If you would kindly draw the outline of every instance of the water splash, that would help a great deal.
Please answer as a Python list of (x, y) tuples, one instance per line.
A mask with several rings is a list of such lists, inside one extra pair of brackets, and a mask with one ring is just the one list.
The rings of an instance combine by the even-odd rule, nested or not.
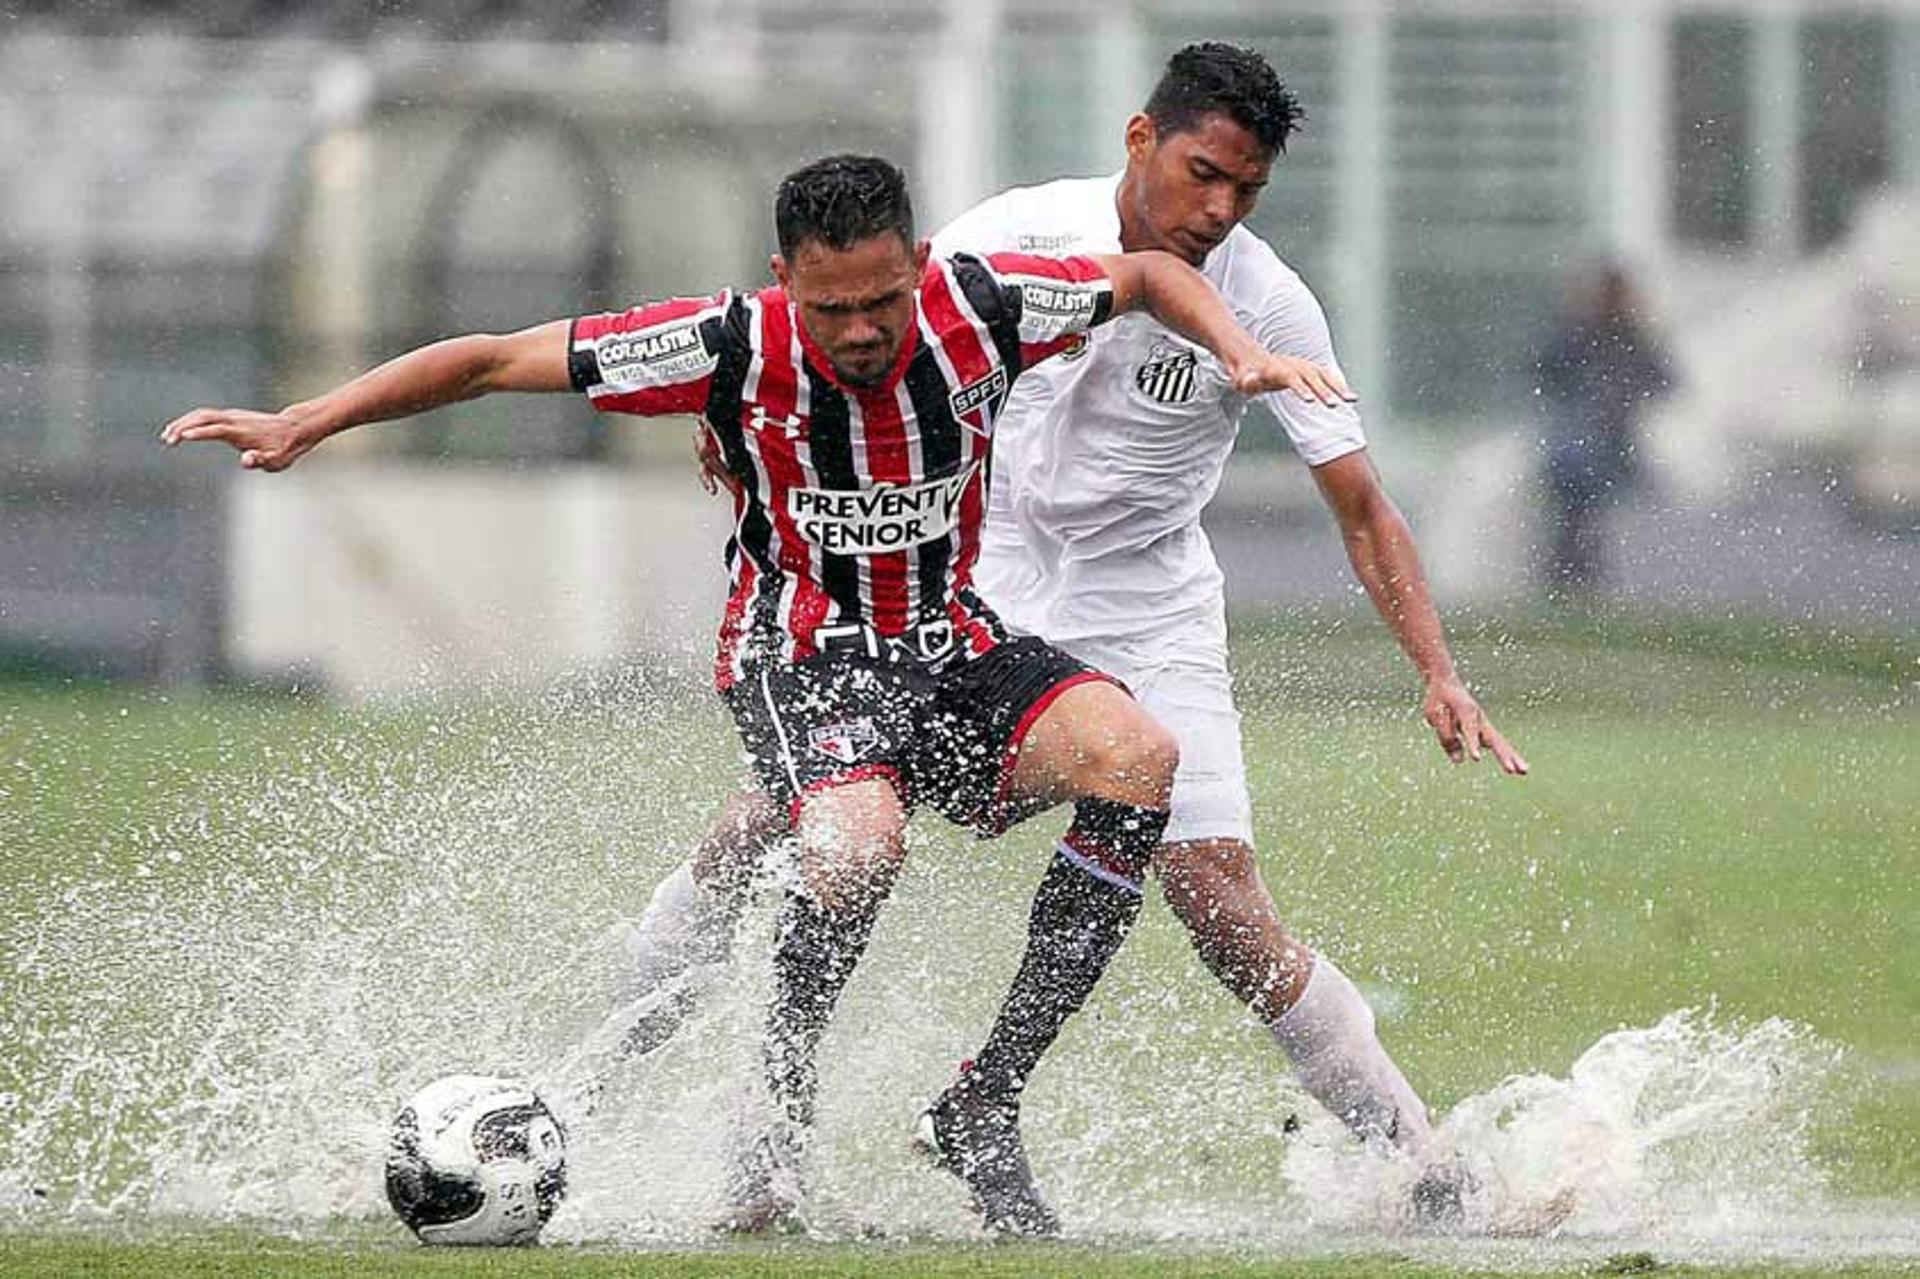
[(633, 696), (580, 718), (579, 708), (505, 698), (428, 709), (401, 728), (380, 713), (336, 717), (320, 735), (266, 744), (209, 779), (165, 822), (107, 832), (97, 849), (65, 850), (16, 891), (34, 907), (0, 918), (8, 990), (0, 1005), (0, 1171), (0, 1213), (117, 1219), (152, 1214), (288, 1223), (384, 1214), (378, 1175), (387, 1122), (399, 1099), (434, 1075), (477, 1066), (528, 1075), (586, 1012), (572, 1000), (575, 953), (641, 893), (668, 850), (633, 835), (654, 830), (667, 846), (712, 807), (714, 794), (652, 785), (652, 774), (685, 769), (677, 754), (712, 756), (709, 742), (661, 743), (658, 701)]
[[(117, 830), (30, 882), (34, 909), (0, 915), (7, 984), (0, 1025), (0, 1223), (234, 1221), (277, 1232), (390, 1226), (378, 1176), (388, 1122), (399, 1101), (432, 1077), (464, 1069), (544, 1078), (620, 994), (619, 948), (608, 940), (695, 838), (730, 786), (725, 730), (642, 693), (604, 701), (504, 699), (432, 712), (405, 732), (372, 714), (234, 760), (153, 826)], [(1168, 922), (1150, 920), (1028, 1094), (1028, 1138), (1043, 1184), (1079, 1238), (1317, 1247), (1395, 1237), (1410, 1170), (1360, 1151), (1291, 1086), (1272, 1044), (1203, 977)], [(1811, 1117), (1827, 1096), (1834, 1051), (1784, 1021), (1742, 1026), (1686, 1012), (1599, 1040), (1562, 1080), (1520, 1076), (1457, 1106), (1443, 1130), (1475, 1175), (1470, 1228), (1515, 1231), (1571, 1187), (1559, 1237), (1757, 1238), (1776, 1213), (1832, 1214), (1808, 1148)], [(921, 1166), (906, 1146), (914, 1115), (978, 1042), (1016, 961), (1046, 832), (983, 848), (934, 826), (917, 828), (911, 862), (824, 1046), (815, 1227), (833, 1237), (974, 1235), (959, 1186)], [(765, 905), (746, 919), (736, 963), (678, 1038), (619, 1073), (599, 1111), (574, 1123), (572, 1191), (548, 1238), (643, 1243), (701, 1241), (718, 1215), (731, 1139), (758, 1101), (758, 1038), (771, 920)]]
[[(1829, 1101), (1840, 1054), (1804, 1029), (1776, 1018), (1743, 1028), (1692, 1009), (1669, 1014), (1654, 1026), (1609, 1033), (1580, 1056), (1564, 1079), (1535, 1074), (1514, 1077), (1457, 1105), (1441, 1124), (1441, 1137), (1471, 1174), (1463, 1232), (1490, 1235), (1728, 1235), (1767, 1227), (1779, 1214), (1814, 1210), (1823, 1200), (1826, 1178), (1809, 1153), (1817, 1108)], [(1392, 1220), (1414, 1174), (1408, 1165), (1368, 1159), (1318, 1122), (1290, 1160), (1288, 1174), (1318, 1222), (1339, 1228), (1376, 1227)]]

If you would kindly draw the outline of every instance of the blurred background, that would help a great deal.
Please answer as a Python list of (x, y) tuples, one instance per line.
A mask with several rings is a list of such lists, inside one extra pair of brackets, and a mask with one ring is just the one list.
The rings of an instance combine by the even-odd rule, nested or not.
[[(1619, 1139), (1568, 1257), (1694, 1238), (1737, 1255), (1920, 1257), (1920, 713), (1920, 2), (1325, 0), (8, 0), (0, 5), (0, 1045), (0, 1254), (18, 1222), (127, 1223), (171, 1214), (313, 1238), (393, 1238), (374, 1171), (397, 1100), (444, 1069), (532, 1073), (610, 1006), (620, 968), (595, 940), (637, 912), (741, 779), (734, 733), (707, 688), (727, 513), (696, 484), (689, 423), (596, 416), (576, 396), (503, 397), (341, 437), (283, 476), (242, 473), (227, 449), (159, 449), (160, 426), (198, 404), (279, 407), (427, 339), (766, 279), (777, 179), (824, 152), (875, 149), (905, 164), (928, 230), (1001, 186), (1118, 169), (1123, 126), (1176, 46), (1215, 37), (1262, 48), (1310, 113), (1252, 220), (1324, 301), (1388, 488), (1410, 515), (1465, 670), (1535, 771), (1524, 784), (1448, 765), (1419, 718), (1417, 679), (1354, 586), (1332, 521), (1274, 424), (1251, 415), (1209, 522), (1237, 611), (1234, 667), (1264, 872), (1292, 926), (1363, 982), (1397, 1059), (1515, 1186), (1590, 1158), (1593, 1114)], [(1155, 905), (1034, 1092), (1032, 1142), (1046, 1187), (1092, 1238), (1297, 1240), (1313, 1229), (1350, 1255), (1366, 1206), (1294, 1160), (1292, 1094), (1265, 1035), (1204, 975), (1172, 914)], [(832, 1040), (829, 1187), (870, 1228), (942, 1240), (967, 1227), (957, 1197), (910, 1165), (899, 1134), (985, 1024), (1014, 964), (1052, 825), (983, 846), (927, 823)], [(732, 1092), (753, 1085), (760, 980), (641, 1069), (582, 1158), (566, 1238), (708, 1242)]]
[[(153, 437), (166, 420), (201, 403), (278, 407), (424, 340), (766, 279), (773, 185), (796, 164), (832, 150), (878, 150), (907, 166), (927, 230), (1001, 186), (1118, 169), (1122, 129), (1174, 47), (1207, 37), (1260, 47), (1302, 98), (1309, 117), (1252, 221), (1324, 301), (1389, 487), (1412, 518), (1444, 606), (1501, 616), (1688, 615), (1912, 636), (1920, 610), (1920, 6), (1906, 3), (1294, 3), (1289, 0), (364, 0), (16, 1), (0, 19), (0, 660), (185, 683), (252, 678), (359, 695), (651, 663), (702, 668), (722, 586), (723, 508), (698, 491), (684, 424), (598, 418), (572, 397), (498, 399), (343, 438), (283, 477), (245, 476), (225, 451), (162, 452)], [(1209, 524), (1242, 612), (1352, 607), (1354, 589), (1329, 518), (1272, 424), (1251, 417)], [(1583, 402), (1616, 432), (1608, 456), (1566, 457)], [(1604, 364), (1609, 326), (1628, 326), (1639, 366)]]

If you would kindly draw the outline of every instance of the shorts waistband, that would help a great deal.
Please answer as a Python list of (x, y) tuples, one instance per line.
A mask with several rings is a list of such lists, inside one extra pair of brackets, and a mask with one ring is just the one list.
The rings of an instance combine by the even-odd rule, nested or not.
[(813, 643), (820, 652), (862, 655), (873, 661), (918, 666), (935, 672), (948, 665), (961, 651), (952, 621), (938, 619), (909, 628), (899, 636), (884, 636), (869, 624), (851, 623), (818, 627), (813, 634)]

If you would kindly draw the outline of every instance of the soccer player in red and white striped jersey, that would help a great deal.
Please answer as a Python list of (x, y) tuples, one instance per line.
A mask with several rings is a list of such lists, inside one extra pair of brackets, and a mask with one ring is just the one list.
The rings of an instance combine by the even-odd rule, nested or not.
[[(921, 802), (987, 834), (1050, 805), (1073, 801), (1076, 815), (1035, 910), (1079, 965), (1031, 1000), (998, 1048), (1016, 1064), (1037, 1053), (1089, 992), (1139, 909), (1139, 879), (1165, 828), (1177, 746), (1115, 682), (1033, 636), (1009, 636), (970, 585), (984, 511), (987, 445), (1014, 379), (1113, 316), (1141, 309), (1213, 353), (1241, 393), (1287, 390), (1331, 403), (1349, 396), (1336, 374), (1261, 347), (1196, 271), (1164, 251), (1054, 259), (1015, 254), (936, 261), (915, 233), (904, 178), (883, 159), (841, 155), (790, 174), (776, 197), (775, 288), (646, 305), (624, 313), (556, 321), (506, 336), (468, 335), (414, 350), (317, 398), (273, 413), (200, 408), (167, 424), (164, 442), (224, 441), (249, 469), (280, 471), (335, 432), (499, 391), (584, 391), (600, 409), (644, 415), (701, 413), (716, 435), (736, 491), (730, 592), (715, 674), (765, 790), (786, 808), (799, 837), (804, 887), (786, 902), (768, 1032), (768, 1076), (780, 1116), (748, 1149), (733, 1189), (739, 1226), (761, 1227), (789, 1214), (814, 1107), (816, 1045), (903, 858), (906, 814)], [(1053, 1217), (1032, 1187), (1011, 1115), (1002, 1131), (980, 1134), (1000, 1178), (974, 1185), (990, 1218), (1009, 1228), (1050, 1233)]]
[[(800, 322), (786, 286), (696, 300), (675, 300), (573, 321), (569, 344), (573, 381), (602, 410), (636, 414), (695, 413), (711, 425), (735, 479), (735, 538), (729, 553), (733, 578), (717, 659), (716, 686), (727, 691), (761, 661), (801, 661), (821, 652), (821, 641), (864, 626), (885, 644), (908, 644), (920, 659), (981, 656), (1006, 636), (972, 589), (993, 423), (1019, 371), (1051, 355), (1112, 313), (1113, 287), (1104, 269), (1090, 258), (1054, 259), (1012, 254), (929, 262), (920, 251), (908, 265), (918, 282), (903, 274), (888, 282), (889, 301), (914, 303), (913, 339), (890, 352), (882, 326), (856, 330), (852, 346), (836, 360)], [(830, 325), (855, 306), (837, 295), (825, 304)]]

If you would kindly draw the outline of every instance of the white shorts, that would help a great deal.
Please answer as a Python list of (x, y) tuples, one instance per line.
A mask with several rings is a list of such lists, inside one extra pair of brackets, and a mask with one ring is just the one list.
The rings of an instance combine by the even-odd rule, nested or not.
[(1202, 618), (1198, 623), (1144, 637), (1067, 639), (1058, 646), (1124, 682), (1145, 710), (1176, 737), (1181, 753), (1173, 788), (1170, 820), (1164, 839), (1168, 843), (1210, 839), (1232, 839), (1252, 844), (1251, 806), (1242, 750), (1241, 717), (1234, 705), (1223, 618)]

